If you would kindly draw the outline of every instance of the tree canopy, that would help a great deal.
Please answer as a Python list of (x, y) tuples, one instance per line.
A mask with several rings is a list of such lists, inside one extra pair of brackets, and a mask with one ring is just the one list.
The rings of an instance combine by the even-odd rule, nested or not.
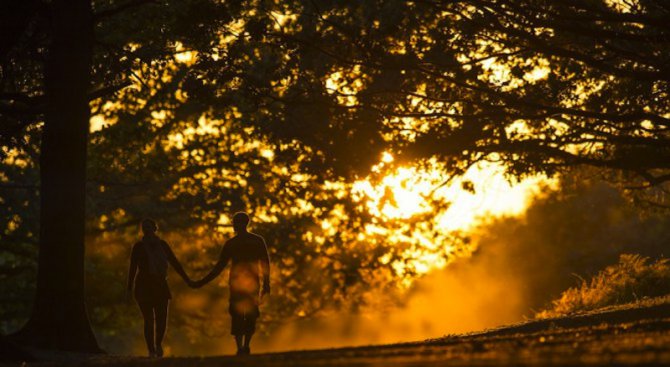
[[(662, 1), (618, 1), (601, 0), (557, 2), (536, 0), (512, 1), (460, 1), (445, 3), (426, 1), (315, 2), (307, 1), (282, 2), (262, 1), (217, 3), (201, 0), (181, 3), (133, 1), (123, 3), (96, 1), (96, 62), (92, 98), (105, 95), (100, 105), (118, 100), (107, 93), (130, 83), (154, 90), (121, 93), (121, 98), (150, 92), (154, 98), (123, 109), (123, 117), (138, 120), (146, 113), (165, 111), (164, 120), (195, 123), (201, 117), (242, 121), (258, 135), (291, 148), (298, 144), (310, 149), (300, 164), (323, 176), (365, 175), (383, 151), (403, 152), (408, 158), (438, 157), (453, 174), (481, 159), (504, 161), (511, 173), (554, 172), (573, 165), (591, 165), (625, 173), (630, 180), (644, 182), (643, 186), (656, 186), (666, 181), (668, 107), (667, 102), (667, 5)], [(11, 130), (37, 123), (40, 119), (26, 117), (26, 111), (39, 111), (39, 53), (44, 51), (44, 30), (34, 17), (44, 16), (39, 6), (18, 6), (7, 27), (25, 30), (3, 40), (3, 111), (5, 138), (22, 139), (23, 129), (12, 135)], [(190, 62), (166, 68), (175, 55), (192, 52)], [(156, 78), (171, 78), (171, 82), (155, 88)]]

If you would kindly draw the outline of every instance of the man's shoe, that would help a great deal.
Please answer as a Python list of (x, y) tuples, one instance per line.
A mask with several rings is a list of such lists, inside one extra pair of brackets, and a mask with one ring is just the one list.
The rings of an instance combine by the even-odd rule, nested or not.
[(250, 348), (248, 347), (244, 347), (243, 349), (244, 355), (250, 355)]
[(159, 358), (162, 358), (164, 354), (162, 346), (158, 346), (156, 351), (155, 356)]

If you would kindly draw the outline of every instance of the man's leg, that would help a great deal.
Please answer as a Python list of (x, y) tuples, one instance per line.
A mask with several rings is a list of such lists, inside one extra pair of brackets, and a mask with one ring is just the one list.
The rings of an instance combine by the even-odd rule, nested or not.
[(245, 293), (238, 293), (234, 295), (231, 294), (231, 301), (229, 309), (232, 319), (232, 333), (235, 337), (238, 350), (237, 355), (246, 355), (250, 354), (249, 344), (251, 339), (251, 335), (255, 332), (255, 322), (258, 315), (257, 305), (255, 305), (253, 296)]
[(243, 334), (241, 325), (242, 321), (242, 317), (236, 312), (234, 310), (231, 304), (231, 333), (234, 337), (236, 343), (237, 349), (237, 355), (243, 355)]
[(155, 307), (156, 331), (155, 341), (156, 347), (156, 353), (158, 357), (162, 357), (163, 355), (162, 341), (163, 341), (166, 331), (167, 323), (169, 300), (165, 299), (157, 304)]
[(234, 335), (235, 340), (237, 348), (237, 354), (239, 355), (243, 354), (243, 335), (241, 334), (237, 335)]
[(244, 347), (248, 352), (250, 349), (250, 342), (252, 338), (253, 334), (245, 334), (244, 337)]
[(258, 315), (258, 312), (253, 312), (246, 315), (244, 319), (244, 353), (248, 355), (250, 352), (250, 342), (255, 331), (255, 326)]

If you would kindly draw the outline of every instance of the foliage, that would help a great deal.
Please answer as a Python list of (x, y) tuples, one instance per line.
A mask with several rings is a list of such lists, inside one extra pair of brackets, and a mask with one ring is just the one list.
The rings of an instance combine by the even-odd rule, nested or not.
[[(365, 175), (381, 151), (379, 135), (360, 115), (332, 103), (338, 99), (321, 88), (327, 69), (317, 70), (316, 54), (271, 43), (267, 31), (275, 28), (263, 2), (166, 1), (117, 3), (113, 1), (96, 1), (96, 44), (93, 73), (95, 87), (91, 93), (92, 125), (89, 148), (87, 200), (88, 297), (92, 321), (103, 336), (114, 335), (133, 322), (124, 306), (120, 304), (127, 249), (136, 239), (135, 224), (143, 217), (157, 217), (178, 254), (188, 260), (189, 271), (204, 271), (218, 254), (221, 243), (232, 234), (228, 215), (240, 209), (252, 213), (256, 231), (266, 236), (275, 264), (275, 300), (266, 314), (271, 323), (297, 315), (310, 316), (326, 308), (356, 307), (368, 287), (395, 287), (394, 279), (415, 273), (411, 266), (392, 267), (410, 261), (418, 244), (411, 238), (391, 244), (383, 235), (365, 236), (365, 227), (371, 218), (358, 198), (351, 197), (352, 177)], [(11, 250), (26, 246), (23, 271), (8, 286), (6, 331), (13, 329), (29, 309), (25, 300), (8, 295), (31, 293), (31, 270), (37, 249), (31, 241), (40, 232), (36, 221), (28, 215), (36, 213), (36, 195), (42, 91), (41, 68), (49, 40), (48, 9), (26, 7), (24, 31), (13, 34), (3, 58), (3, 126), (20, 126), (13, 136), (21, 139), (5, 142), (2, 180), (7, 214), (3, 219), (2, 241), (9, 244), (10, 235), (16, 235)], [(186, 309), (176, 324), (193, 330), (220, 321), (219, 315), (206, 314), (203, 307)], [(430, 228), (430, 219), (425, 212), (421, 216), (383, 225), (396, 227), (396, 232), (408, 232), (416, 225)], [(206, 296), (217, 304), (226, 290), (214, 290)], [(2, 254), (11, 269), (23, 263)], [(99, 284), (114, 284), (113, 289), (102, 289)], [(447, 251), (438, 257), (447, 259), (452, 255)], [(273, 97), (291, 98), (289, 104)], [(356, 123), (356, 129), (344, 121)]]
[(522, 216), (493, 218), (468, 234), (477, 249), (472, 260), (479, 258), (486, 261), (492, 272), (500, 272), (507, 276), (518, 280), (521, 289), (515, 289), (515, 284), (510, 284), (510, 290), (521, 294), (528, 311), (542, 309), (566, 289), (576, 285), (573, 274), (590, 276), (617, 260), (621, 253), (638, 253), (643, 256), (658, 257), (667, 253), (667, 242), (670, 238), (669, 216), (658, 213), (653, 214), (631, 205), (616, 188), (595, 178), (591, 171), (578, 170), (561, 178), (555, 189), (547, 189), (532, 201)]
[(670, 294), (670, 265), (667, 259), (663, 258), (656, 260), (633, 254), (622, 254), (618, 263), (607, 267), (593, 277), (589, 281), (583, 280), (580, 286), (567, 289), (560, 298), (553, 301), (551, 308), (538, 313), (536, 317), (552, 317), (601, 308), (607, 306), (631, 303), (649, 297), (655, 297)]
[[(125, 251), (137, 236), (134, 226), (141, 217), (157, 217), (180, 254), (196, 272), (206, 269), (224, 238), (230, 235), (228, 213), (243, 209), (252, 212), (258, 232), (266, 235), (279, 270), (277, 282), (283, 285), (269, 313), (273, 321), (300, 314), (311, 315), (327, 307), (355, 307), (365, 289), (374, 285), (389, 287), (400, 277), (416, 272), (406, 264), (422, 245), (409, 236), (390, 244), (388, 233), (368, 234), (369, 223), (403, 235), (424, 228), (434, 242), (443, 247), (440, 260), (453, 256), (446, 250), (450, 235), (436, 232), (428, 212), (412, 218), (377, 220), (351, 194), (353, 181), (366, 178), (385, 150), (398, 158), (379, 177), (403, 164), (435, 162), (446, 177), (459, 174), (481, 159), (504, 163), (511, 174), (555, 173), (578, 164), (607, 169), (605, 178), (651, 194), (640, 199), (663, 205), (668, 160), (668, 9), (663, 1), (643, 0), (615, 7), (605, 0), (555, 2), (547, 0), (498, 1), (476, 0), (442, 2), (420, 1), (142, 1), (95, 0), (96, 34), (91, 101), (94, 126), (89, 147), (88, 182), (89, 295), (94, 323), (111, 335), (128, 325), (127, 312), (118, 303), (123, 287), (103, 294), (98, 284), (117, 284), (124, 272)], [(12, 329), (23, 314), (34, 275), (35, 239), (38, 234), (35, 186), (44, 98), (42, 77), (49, 41), (49, 6), (27, 0), (0, 15), (11, 31), (0, 40), (0, 155), (4, 158), (0, 174), (2, 256), (0, 270), (9, 282), (1, 283), (8, 300), (2, 303), (4, 330)], [(192, 308), (180, 325), (212, 324), (212, 318)], [(211, 292), (211, 299), (220, 298), (220, 290)], [(446, 202), (433, 205), (443, 211)]]
[[(353, 107), (375, 111), (378, 126), (397, 132), (390, 138), (393, 146), (411, 157), (433, 156), (450, 163), (451, 172), (461, 172), (468, 164), (484, 159), (504, 162), (512, 174), (521, 175), (538, 171), (552, 173), (571, 166), (588, 165), (616, 172), (610, 180), (627, 182), (629, 188), (649, 188), (667, 181), (668, 74), (664, 72), (668, 53), (667, 3), (660, 1), (613, 2), (609, 1), (562, 2), (546, 1), (475, 1), (446, 2), (371, 2), (347, 9), (334, 2), (311, 9), (323, 19), (317, 41), (296, 35), (308, 47), (326, 49), (340, 67), (364, 80)], [(354, 65), (344, 67), (342, 59)]]
[[(262, 124), (272, 131), (305, 123), (289, 113), (297, 102), (307, 103), (310, 109), (319, 108), (331, 119), (316, 125), (331, 129), (343, 125), (360, 135), (359, 123), (364, 120), (367, 134), (380, 134), (387, 147), (406, 158), (433, 157), (446, 163), (449, 173), (462, 173), (473, 161), (492, 160), (505, 163), (511, 174), (520, 175), (537, 172), (554, 173), (570, 166), (585, 165), (609, 169), (609, 180), (626, 182), (629, 188), (651, 189), (655, 203), (663, 203), (659, 187), (667, 178), (668, 77), (664, 70), (667, 58), (667, 6), (663, 1), (615, 2), (606, 1), (568, 2), (540, 1), (474, 1), (440, 2), (351, 2), (287, 3), (275, 10), (289, 20), (279, 22), (266, 12), (258, 11), (261, 28), (236, 42), (266, 41), (260, 51), (289, 55), (285, 68), (301, 67), (286, 81), (278, 75), (270, 85), (251, 85), (260, 95), (267, 96), (264, 104), (269, 110), (277, 104), (279, 118)], [(315, 147), (338, 146), (335, 133), (322, 137), (307, 129), (308, 138), (296, 129), (293, 136)], [(304, 65), (310, 65), (310, 74), (302, 71)], [(320, 149), (329, 158), (330, 149)]]
[[(185, 2), (132, 2), (129, 7), (106, 1), (96, 1), (98, 46), (95, 71), (96, 84), (103, 86), (141, 82), (153, 89), (158, 70), (182, 51), (194, 51), (194, 62), (181, 66), (172, 86), (153, 94), (164, 101), (160, 107), (147, 98), (144, 112), (168, 109), (190, 114), (194, 123), (203, 112), (221, 120), (234, 111), (245, 124), (272, 141), (290, 145), (297, 142), (310, 149), (301, 166), (323, 176), (350, 176), (367, 172), (384, 150), (403, 154), (406, 159), (434, 157), (445, 163), (449, 173), (461, 173), (472, 163), (483, 160), (503, 161), (511, 174), (552, 173), (578, 164), (604, 168), (612, 181), (621, 181), (631, 188), (651, 190), (653, 195), (640, 199), (662, 203), (662, 185), (667, 179), (668, 76), (665, 68), (668, 56), (667, 4), (658, 0), (623, 2), (601, 0), (558, 2), (543, 0), (504, 1), (470, 0), (445, 2), (258, 1), (221, 3), (200, 0)], [(7, 79), (5, 116), (21, 120), (27, 116), (14, 110), (32, 104), (40, 85), (24, 85)], [(19, 75), (35, 75), (25, 54), (8, 54), (23, 61), (9, 63), (5, 69)], [(39, 32), (32, 32), (23, 50), (41, 50)], [(30, 126), (40, 120), (32, 118), (19, 125)], [(33, 77), (16, 79), (38, 84)], [(17, 97), (26, 92), (30, 98)]]

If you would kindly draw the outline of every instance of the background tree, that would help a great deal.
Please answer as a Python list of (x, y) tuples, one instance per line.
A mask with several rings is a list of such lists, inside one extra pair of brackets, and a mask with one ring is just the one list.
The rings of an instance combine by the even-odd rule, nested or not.
[[(84, 302), (84, 244), (86, 161), (90, 115), (89, 100), (107, 92), (113, 85), (91, 92), (91, 74), (104, 85), (124, 76), (117, 71), (94, 63), (94, 22), (144, 2), (135, 2), (121, 5), (103, 4), (103, 9), (95, 15), (91, 1), (58, 1), (48, 4), (30, 2), (23, 5), (7, 5), (9, 11), (5, 16), (12, 19), (7, 24), (8, 35), (3, 38), (2, 51), (3, 101), (3, 142), (11, 148), (27, 144), (24, 134), (44, 118), (39, 154), (40, 188), (39, 266), (33, 312), (27, 323), (14, 337), (22, 342), (44, 348), (87, 351), (97, 351), (98, 347), (87, 317)], [(152, 29), (165, 29), (163, 23)], [(169, 36), (179, 37), (181, 33), (175, 32)], [(13, 152), (3, 149), (4, 155)], [(43, 70), (44, 82), (40, 78)], [(109, 57), (101, 56), (98, 61)]]
[[(225, 213), (241, 209), (251, 209), (262, 232), (273, 233), (271, 247), (282, 261), (280, 282), (287, 284), (272, 314), (278, 320), (287, 315), (308, 315), (341, 303), (357, 303), (345, 295), (364, 290), (365, 284), (391, 275), (389, 271), (380, 273), (373, 270), (388, 266), (378, 260), (384, 255), (392, 259), (401, 252), (389, 246), (372, 246), (359, 239), (366, 216), (346, 193), (351, 183), (328, 181), (339, 177), (344, 170), (333, 171), (324, 163), (323, 153), (296, 139), (272, 140), (244, 120), (251, 117), (256, 121), (272, 118), (247, 88), (227, 95), (227, 104), (217, 106), (189, 69), (188, 53), (200, 54), (205, 63), (231, 27), (252, 13), (258, 3), (238, 10), (235, 3), (226, 3), (226, 8), (203, 0), (186, 3), (146, 4), (142, 1), (123, 4), (94, 3), (95, 39), (90, 31), (77, 33), (92, 43), (91, 82), (83, 83), (81, 104), (90, 100), (95, 118), (89, 146), (88, 179), (84, 181), (82, 166), (67, 187), (83, 201), (83, 183), (87, 182), (87, 233), (99, 244), (110, 230), (122, 233), (115, 238), (129, 244), (133, 239), (132, 225), (144, 216), (159, 216), (171, 231), (202, 237), (204, 229), (223, 228), (216, 240), (228, 233)], [(34, 315), (19, 335), (20, 340), (42, 347), (86, 351), (97, 350), (83, 306), (83, 232), (71, 232), (72, 252), (62, 251), (66, 237), (45, 235), (47, 228), (63, 229), (61, 220), (81, 230), (81, 224), (64, 196), (43, 196), (49, 190), (60, 193), (63, 188), (44, 178), (50, 173), (62, 179), (62, 169), (47, 170), (53, 158), (56, 165), (82, 161), (86, 156), (80, 142), (88, 138), (88, 114), (80, 125), (66, 124), (79, 140), (79, 146), (64, 138), (56, 141), (68, 147), (55, 146), (56, 153), (49, 153), (48, 127), (41, 128), (44, 105), (54, 91), (45, 88), (39, 76), (44, 65), (40, 57), (54, 57), (55, 35), (45, 25), (53, 16), (51, 7), (36, 7), (4, 60), (3, 122), (14, 130), (4, 149), (3, 182), (10, 205), (5, 208), (3, 241), (9, 254), (9, 267), (17, 282), (8, 286), (11, 296), (4, 310), (16, 316), (6, 320), (6, 330), (19, 323), (26, 303), (25, 288), (33, 279), (31, 256), (36, 252), (32, 242), (40, 231), (40, 244), (53, 239), (54, 246), (40, 245), (41, 259)], [(93, 304), (92, 314), (96, 325), (113, 324), (118, 310), (104, 303), (114, 302), (115, 291), (99, 293), (95, 285), (123, 276), (119, 261), (114, 268), (102, 266), (95, 260), (109, 256), (109, 248), (98, 251), (90, 245), (93, 261), (88, 262), (89, 302)], [(268, 71), (248, 58), (258, 44), (234, 44), (227, 62), (244, 65), (250, 81), (264, 80)], [(35, 206), (34, 191), (36, 169), (40, 169), (41, 201), (56, 197), (59, 210), (56, 215)], [(81, 333), (62, 338), (58, 333), (69, 329), (62, 324), (78, 322)], [(51, 282), (70, 284), (72, 288), (58, 298), (51, 297), (59, 285)], [(51, 265), (69, 266), (73, 273), (63, 272), (63, 277), (53, 276)], [(334, 220), (327, 237), (321, 229), (323, 220)], [(51, 314), (72, 303), (71, 315)], [(209, 257), (215, 257), (219, 249), (208, 243)], [(220, 79), (220, 90), (237, 80)], [(35, 212), (42, 214), (40, 226), (36, 227)], [(318, 117), (321, 111), (317, 105), (310, 113)], [(69, 93), (59, 93), (60, 99), (74, 97)], [(81, 53), (72, 52), (67, 57), (82, 57)], [(208, 262), (201, 259), (198, 267), (205, 268)], [(374, 156), (367, 156), (365, 162), (377, 161)], [(328, 270), (329, 277), (314, 277)], [(231, 15), (238, 11), (244, 15), (234, 19)], [(352, 163), (341, 159), (343, 168)], [(62, 160), (59, 154), (72, 154)]]
[(403, 1), (352, 3), (330, 2), (297, 2), (259, 8), (252, 29), (243, 40), (263, 39), (265, 45), (257, 50), (289, 55), (284, 59), (275, 57), (276, 69), (309, 66), (310, 72), (294, 78), (281, 80), (281, 92), (260, 84), (243, 84), (265, 98), (268, 106), (284, 104), (278, 119), (262, 123), (264, 128), (276, 135), (288, 134), (320, 148), (325, 154), (337, 152), (336, 134), (319, 135), (308, 128), (297, 129), (306, 113), (291, 114), (298, 107), (331, 111), (335, 119), (317, 124), (322, 130), (342, 128), (363, 140), (357, 146), (401, 152), (409, 159), (434, 157), (445, 163), (448, 172), (458, 174), (477, 161), (488, 160), (504, 163), (511, 174), (519, 176), (534, 172), (555, 173), (570, 167), (583, 165), (602, 168), (608, 179), (639, 193), (639, 201), (664, 206), (667, 171), (668, 82), (667, 78), (668, 6), (662, 1), (617, 1), (556, 2), (531, 0), (527, 1), (461, 1), (445, 3), (426, 1), (407, 2)]
[(97, 350), (98, 346), (89, 324), (84, 303), (84, 237), (86, 150), (89, 118), (88, 97), (92, 51), (92, 9), (89, 1), (56, 1), (51, 4), (50, 18), (52, 22), (50, 45), (44, 71), (45, 122), (41, 140), (40, 171), (40, 251), (36, 291), (32, 314), (28, 322), (15, 337), (24, 342), (41, 347), (70, 350)]

